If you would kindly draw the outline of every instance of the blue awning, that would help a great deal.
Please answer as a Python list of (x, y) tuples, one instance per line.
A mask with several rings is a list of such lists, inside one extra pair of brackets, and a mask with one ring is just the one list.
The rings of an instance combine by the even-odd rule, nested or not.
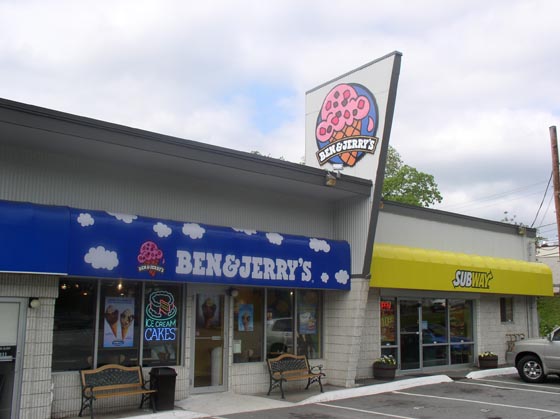
[(253, 231), (195, 223), (162, 220), (138, 216), (64, 207), (0, 201), (0, 272), (39, 273), (71, 276), (206, 283), (238, 285), (349, 290), (350, 286), (350, 248), (347, 242), (267, 232)]

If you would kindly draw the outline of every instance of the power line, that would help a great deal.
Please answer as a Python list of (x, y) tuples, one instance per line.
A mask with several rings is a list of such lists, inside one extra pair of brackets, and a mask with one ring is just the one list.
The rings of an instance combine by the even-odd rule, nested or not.
[(552, 180), (553, 173), (552, 170), (547, 184), (547, 185), (545, 189), (544, 195), (542, 199), (536, 214), (534, 219), (531, 225), (532, 228), (536, 220), (541, 209), (547, 194), (548, 189), (550, 185), (551, 180)]

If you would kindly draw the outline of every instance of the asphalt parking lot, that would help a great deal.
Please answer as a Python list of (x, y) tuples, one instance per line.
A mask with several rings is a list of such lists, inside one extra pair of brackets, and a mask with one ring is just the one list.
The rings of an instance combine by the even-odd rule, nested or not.
[(506, 375), (478, 379), (459, 379), (451, 382), (421, 386), (408, 389), (373, 395), (285, 408), (220, 416), (227, 419), (258, 418), (332, 419), (336, 418), (353, 419), (372, 418), (431, 419), (468, 418), (501, 419), (516, 419), (560, 417), (560, 378), (551, 375), (544, 384), (529, 384), (524, 382), (516, 375)]

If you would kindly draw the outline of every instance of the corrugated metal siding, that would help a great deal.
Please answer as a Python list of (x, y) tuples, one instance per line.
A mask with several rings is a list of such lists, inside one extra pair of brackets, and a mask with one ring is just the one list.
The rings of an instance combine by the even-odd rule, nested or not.
[(225, 185), (179, 177), (171, 173), (162, 174), (158, 171), (157, 176), (142, 168), (116, 166), (102, 162), (72, 158), (59, 154), (55, 155), (0, 146), (0, 199), (55, 205), (64, 205), (87, 209), (99, 209), (183, 221), (190, 221), (244, 228), (330, 238), (334, 236), (333, 217), (334, 211), (331, 206), (319, 206), (310, 199), (295, 199), (266, 191), (241, 188), (232, 183)]
[(368, 199), (340, 203), (337, 208), (337, 214), (335, 222), (335, 230), (336, 238), (348, 241), (351, 245), (352, 269), (352, 274), (358, 274), (362, 272), (367, 242), (371, 205)]
[(524, 236), (479, 229), (466, 226), (443, 223), (399, 215), (380, 212), (375, 242), (430, 249), (440, 250), (505, 258), (511, 258), (523, 260), (531, 260), (528, 254), (527, 240)]

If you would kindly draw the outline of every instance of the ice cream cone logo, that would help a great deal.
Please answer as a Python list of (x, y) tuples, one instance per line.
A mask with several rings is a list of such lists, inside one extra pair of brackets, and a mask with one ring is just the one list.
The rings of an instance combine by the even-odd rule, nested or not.
[(318, 147), (317, 158), (320, 164), (330, 163), (353, 167), (366, 153), (375, 153), (378, 140), (375, 136), (378, 124), (378, 114), (376, 101), (372, 93), (362, 85), (353, 83), (336, 85), (326, 96), (318, 116), (315, 133)]
[(159, 265), (164, 263), (163, 254), (162, 250), (158, 248), (157, 244), (152, 241), (146, 241), (141, 245), (139, 253), (137, 259), (140, 264), (138, 268), (138, 272), (147, 271), (152, 278), (158, 273), (164, 273), (164, 267)]

